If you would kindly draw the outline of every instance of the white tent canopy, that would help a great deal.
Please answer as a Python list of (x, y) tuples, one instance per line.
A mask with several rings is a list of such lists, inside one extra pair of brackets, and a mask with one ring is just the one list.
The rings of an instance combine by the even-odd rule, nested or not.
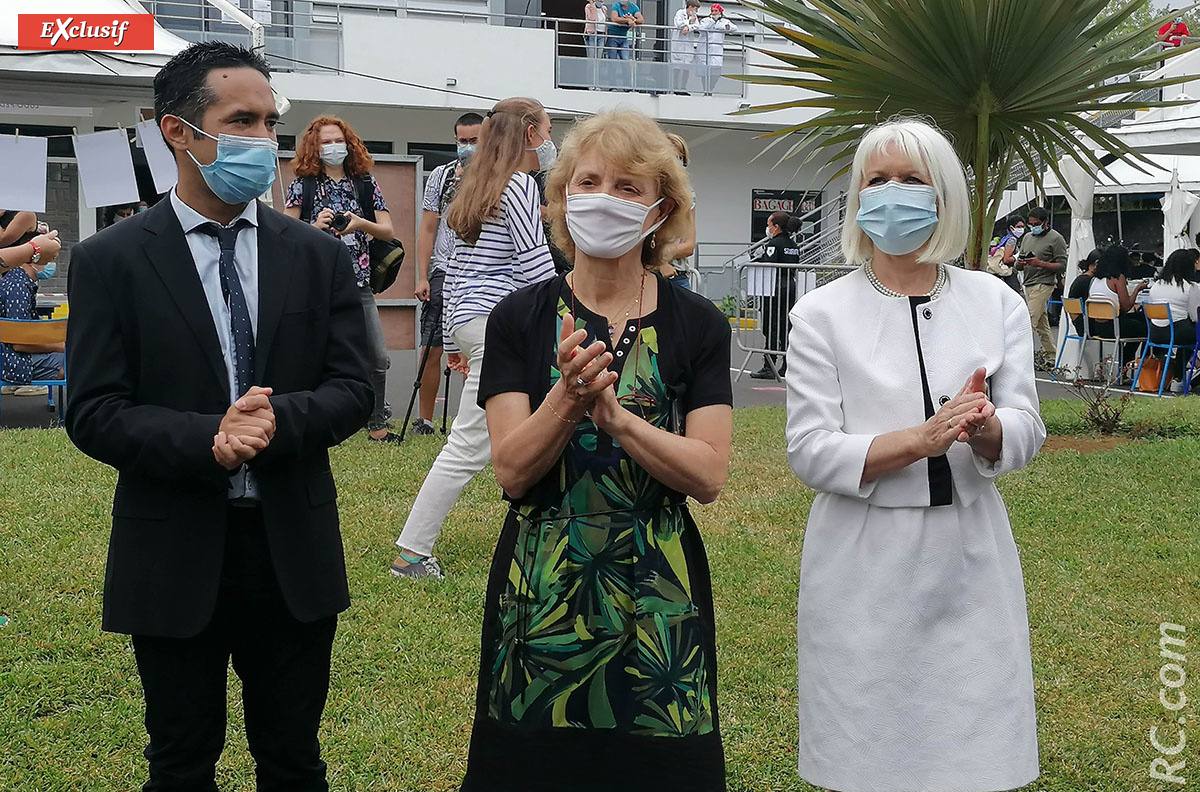
[(0, 2), (0, 72), (49, 73), (60, 79), (67, 75), (104, 78), (106, 82), (116, 78), (140, 79), (148, 82), (167, 60), (187, 46), (188, 42), (155, 24), (155, 49), (148, 52), (31, 51), (17, 49), (17, 13), (35, 11), (45, 14), (118, 14), (147, 13), (137, 0), (38, 0), (36, 10), (21, 2)]
[[(1200, 156), (1173, 156), (1151, 154), (1147, 157), (1154, 165), (1147, 165), (1140, 160), (1136, 161), (1141, 170), (1136, 166), (1124, 161), (1115, 161), (1107, 167), (1107, 173), (1099, 173), (1094, 194), (1165, 192), (1170, 188), (1173, 173), (1177, 173), (1179, 182), (1183, 189), (1190, 191), (1200, 191)], [(1050, 196), (1061, 196), (1067, 194), (1053, 172), (1049, 171), (1044, 176), (1045, 193)]]
[[(1130, 147), (1147, 154), (1200, 155), (1200, 100), (1191, 104), (1174, 107), (1155, 108), (1125, 122), (1111, 131), (1117, 138)], [(1189, 99), (1188, 95), (1180, 95), (1177, 99)]]

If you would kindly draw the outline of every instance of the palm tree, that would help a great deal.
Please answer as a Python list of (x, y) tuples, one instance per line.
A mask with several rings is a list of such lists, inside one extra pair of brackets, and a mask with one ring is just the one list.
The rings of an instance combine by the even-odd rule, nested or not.
[(1187, 81), (1196, 77), (1117, 82), (1110, 79), (1150, 68), (1193, 47), (1127, 56), (1130, 43), (1165, 21), (1167, 17), (1130, 29), (1129, 15), (1143, 8), (1150, 0), (1123, 1), (1114, 13), (1102, 16), (1110, 0), (742, 0), (783, 23), (763, 23), (804, 51), (759, 51), (781, 62), (765, 67), (785, 73), (741, 76), (747, 82), (795, 87), (811, 94), (795, 100), (750, 108), (741, 113), (761, 113), (797, 108), (826, 108), (815, 118), (763, 136), (777, 138), (770, 146), (791, 139), (783, 158), (803, 156), (802, 165), (819, 156), (829, 156), (831, 166), (843, 166), (829, 180), (843, 174), (864, 127), (903, 112), (929, 117), (949, 134), (961, 158), (971, 171), (973, 228), (967, 259), (971, 267), (979, 267), (999, 203), (1015, 164), (1023, 164), (1040, 188), (1040, 170), (1048, 165), (1065, 185), (1057, 160), (1066, 154), (1092, 174), (1116, 157), (1144, 159), (1095, 123), (1101, 111), (1128, 111), (1173, 103), (1146, 100), (1144, 92)]

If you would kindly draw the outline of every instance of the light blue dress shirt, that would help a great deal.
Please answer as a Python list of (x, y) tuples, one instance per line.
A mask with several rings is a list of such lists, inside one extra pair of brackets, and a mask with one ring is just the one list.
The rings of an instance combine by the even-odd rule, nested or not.
[[(228, 376), (231, 404), (243, 394), (237, 392), (237, 380), (232, 351), (230, 311), (224, 300), (219, 275), (220, 250), (218, 238), (198, 230), (200, 226), (216, 221), (204, 216), (183, 202), (172, 188), (170, 195), (171, 204), (184, 232), (186, 241), (202, 285), (214, 324)], [(225, 227), (230, 227), (243, 218), (250, 224), (238, 233), (235, 251), (235, 266), (246, 300), (255, 339), (259, 336), (257, 322), (259, 304), (257, 222), (257, 201), (249, 201), (241, 214)], [(252, 475), (243, 466), (231, 479), (230, 499), (258, 499), (257, 488)]]

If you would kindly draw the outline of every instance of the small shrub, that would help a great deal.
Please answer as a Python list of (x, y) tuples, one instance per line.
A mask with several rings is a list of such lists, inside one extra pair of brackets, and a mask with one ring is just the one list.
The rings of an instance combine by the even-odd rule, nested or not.
[(1134, 396), (1131, 392), (1122, 388), (1120, 398), (1114, 398), (1115, 379), (1109, 374), (1112, 368), (1108, 359), (1097, 365), (1096, 380), (1085, 379), (1083, 371), (1077, 368), (1060, 367), (1052, 370), (1053, 378), (1069, 385), (1074, 396), (1083, 403), (1081, 416), (1086, 426), (1103, 435), (1113, 435), (1125, 428), (1122, 417)]

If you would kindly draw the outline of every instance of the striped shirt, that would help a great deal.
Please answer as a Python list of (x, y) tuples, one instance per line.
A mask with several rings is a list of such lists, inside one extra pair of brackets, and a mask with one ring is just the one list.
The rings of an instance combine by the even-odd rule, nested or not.
[(448, 263), (444, 291), (444, 348), (449, 353), (459, 352), (452, 340), (452, 333), (473, 319), (487, 315), (504, 297), (520, 288), (555, 276), (555, 271), (542, 223), (539, 192), (534, 178), (526, 173), (515, 173), (503, 192), (498, 211), (483, 223), (478, 241), (474, 246), (457, 239), (454, 258)]

